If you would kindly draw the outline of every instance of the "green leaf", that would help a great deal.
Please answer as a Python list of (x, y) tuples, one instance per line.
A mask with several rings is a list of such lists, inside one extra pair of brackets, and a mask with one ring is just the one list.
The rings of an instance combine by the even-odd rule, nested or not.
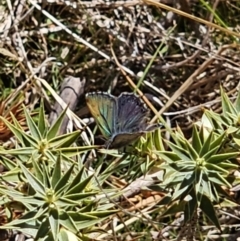
[(63, 135), (57, 136), (49, 140), (49, 148), (57, 148), (62, 147), (62, 148), (66, 147), (70, 147), (78, 138), (80, 136), (80, 132), (78, 129), (77, 131), (69, 133)]
[(202, 181), (204, 173), (201, 168), (196, 168), (194, 175), (195, 173), (195, 185), (194, 190), (195, 192), (193, 193), (198, 193), (201, 188)]
[(226, 138), (226, 132), (224, 132), (217, 138), (215, 139), (217, 140), (212, 141), (210, 145), (210, 149), (216, 149), (218, 146), (219, 150), (223, 142), (224, 138)]
[(218, 172), (222, 174), (228, 175), (229, 173), (229, 171), (225, 169), (224, 169), (219, 165), (212, 164), (210, 163), (206, 163), (205, 167), (206, 167), (209, 173), (212, 171), (214, 172)]
[(226, 134), (227, 135), (231, 134), (235, 134), (239, 131), (239, 127), (232, 126), (228, 126), (226, 132), (225, 130)]
[(75, 234), (63, 228), (61, 228), (59, 235), (59, 241), (80, 241)]
[(27, 170), (29, 169), (26, 169), (24, 165), (23, 165), (19, 162), (20, 167), (23, 172), (29, 183), (32, 187), (37, 193), (41, 194), (41, 195), (44, 199), (45, 195), (45, 188), (41, 182), (34, 176), (33, 175), (32, 173)]
[[(229, 192), (229, 188), (226, 188), (226, 186), (214, 185), (214, 187), (216, 191), (216, 193), (218, 197), (218, 202), (215, 203), (220, 204), (221, 208), (222, 207), (222, 203), (225, 202), (225, 204), (229, 203), (230, 202), (234, 202), (234, 199), (231, 197), (233, 197), (231, 192)], [(237, 202), (236, 198), (235, 200), (235, 204)], [(225, 198), (222, 198), (223, 197)], [(230, 201), (227, 201), (228, 200)], [(216, 209), (216, 206), (215, 207)]]
[(85, 174), (85, 167), (83, 166), (78, 172), (75, 176), (73, 180), (72, 179), (70, 186), (69, 184), (69, 188), (68, 190), (79, 184), (83, 179), (87, 177)]
[(229, 171), (234, 169), (237, 170), (239, 166), (239, 165), (227, 162), (224, 162), (220, 163), (221, 168), (224, 168), (225, 170), (229, 170)]
[(191, 190), (192, 190), (195, 183), (195, 173), (191, 173), (193, 174), (190, 177), (189, 175), (185, 177), (182, 181), (181, 185), (180, 185), (179, 189), (177, 189), (175, 190), (173, 195), (172, 198), (173, 200), (182, 199), (188, 195)]
[(225, 115), (228, 113), (226, 112), (231, 113), (236, 115), (238, 114), (232, 103), (224, 91), (222, 87), (220, 88), (221, 92), (222, 106), (223, 114)]
[(168, 142), (168, 144), (172, 150), (181, 160), (190, 162), (192, 161), (188, 155), (187, 150), (185, 149), (183, 149), (172, 143)]
[(79, 200), (72, 200), (62, 197), (58, 197), (60, 198), (53, 203), (59, 207), (62, 207), (67, 208), (65, 207), (75, 206), (79, 205)]
[[(26, 213), (21, 217), (10, 222), (9, 225), (18, 226), (20, 226), (20, 224), (33, 224), (33, 222), (36, 226), (36, 220), (37, 222), (38, 218), (42, 217), (47, 213), (48, 209), (49, 208), (40, 208), (37, 213), (37, 209), (30, 211)], [(30, 226), (33, 228), (33, 225)]]
[(39, 163), (36, 162), (34, 158), (31, 158), (32, 163), (33, 165), (35, 177), (36, 177), (42, 184), (44, 180), (44, 176), (42, 170), (41, 171)]
[(49, 218), (48, 216), (50, 226), (51, 228), (51, 232), (53, 237), (55, 241), (57, 241), (57, 236), (59, 232), (59, 218), (58, 211), (56, 209), (52, 209), (49, 214)]
[(169, 163), (173, 163), (178, 160), (181, 159), (173, 152), (166, 151), (162, 151), (157, 153), (158, 155), (159, 156), (167, 162)]
[(237, 97), (234, 103), (235, 108), (238, 113), (240, 113), (240, 91), (238, 91)]
[(25, 131), (21, 125), (19, 124), (18, 120), (17, 120), (12, 112), (10, 112), (11, 117), (13, 121), (13, 123), (12, 123), (15, 127), (23, 132), (25, 132)]
[(202, 158), (203, 158), (207, 163), (209, 159), (219, 150), (219, 146), (218, 146), (214, 148), (209, 150), (208, 152), (204, 154)]
[[(10, 122), (6, 121), (5, 122), (5, 123), (8, 127), (13, 133), (16, 138), (18, 139), (22, 146), (29, 146), (37, 148), (38, 146), (38, 141), (32, 136), (28, 134), (23, 130), (20, 128), (16, 128), (17, 124), (13, 125)], [(11, 115), (13, 119), (15, 117)]]
[(120, 210), (107, 210), (105, 211), (93, 211), (89, 212), (89, 215), (94, 216), (100, 218), (104, 218), (109, 216), (110, 215), (114, 214)]
[(236, 202), (233, 201), (235, 200), (229, 200), (224, 198), (224, 200), (222, 200), (221, 204), (221, 208), (225, 208), (224, 207), (232, 209), (230, 208), (238, 208), (239, 206), (240, 205)]
[(20, 202), (24, 205), (28, 207), (27, 203), (28, 204), (31, 204), (40, 206), (44, 204), (44, 200), (41, 200), (37, 199), (33, 196), (24, 196), (21, 192), (17, 192), (16, 190), (13, 191), (1, 188), (0, 189), (0, 193), (4, 194), (2, 195), (7, 195), (16, 201)]
[(55, 164), (57, 156), (59, 153), (59, 151), (57, 150), (52, 150), (46, 149), (46, 151), (44, 153), (44, 157), (46, 157), (48, 162), (54, 164)]
[(8, 170), (12, 170), (16, 168), (17, 167), (16, 162), (13, 161), (6, 157), (2, 155), (1, 158), (2, 159), (1, 162), (6, 169)]
[(202, 148), (199, 154), (200, 157), (204, 156), (208, 151), (209, 153), (210, 147), (210, 145), (212, 140), (213, 132), (210, 132), (210, 133), (206, 140), (203, 144)]
[(185, 206), (184, 213), (184, 219), (185, 223), (189, 222), (190, 221), (194, 218), (194, 214), (195, 215), (197, 210), (197, 206), (198, 204), (196, 195), (194, 191), (194, 188), (189, 194), (191, 198), (190, 199), (186, 204)]
[(236, 152), (232, 153), (230, 153), (218, 154), (214, 155), (207, 160), (208, 163), (214, 164), (218, 164), (224, 161), (227, 161), (228, 159), (235, 158), (238, 156), (238, 153)]
[(21, 172), (19, 168), (14, 168), (14, 169), (5, 173), (1, 175), (1, 179), (8, 182), (19, 182), (20, 175), (20, 171)]
[(195, 148), (194, 144), (191, 144), (186, 140), (185, 144), (186, 142), (186, 148), (188, 151), (188, 153), (191, 158), (191, 160), (196, 160), (199, 156), (197, 152), (196, 152), (194, 148)]
[(192, 141), (194, 148), (197, 153), (199, 153), (202, 147), (202, 143), (197, 129), (196, 125), (193, 125)]
[(56, 188), (57, 184), (61, 178), (61, 153), (59, 153), (54, 167), (52, 176), (51, 181), (51, 185), (53, 189), (55, 189), (55, 191), (58, 191), (55, 188)]
[(91, 227), (104, 221), (106, 218), (100, 218), (102, 219), (91, 220), (76, 222), (75, 224), (78, 230), (86, 229), (87, 228), (91, 228)]
[(68, 212), (66, 212), (62, 210), (59, 214), (59, 224), (60, 224), (70, 231), (74, 233), (78, 233), (78, 229), (75, 224), (75, 223), (72, 219), (67, 213)]
[(74, 164), (73, 164), (62, 177), (57, 183), (55, 187), (56, 196), (57, 194), (58, 196), (62, 194), (63, 190), (64, 190), (68, 187), (67, 183), (68, 184), (69, 179), (72, 174), (73, 168), (74, 168)]
[(65, 194), (63, 198), (66, 199), (68, 199), (72, 201), (80, 201), (81, 199), (85, 199), (85, 198), (93, 196), (91, 197), (93, 197), (97, 194), (99, 193), (97, 192), (89, 192), (85, 193), (78, 193), (66, 195)]
[(53, 188), (51, 186), (51, 182), (49, 174), (50, 176), (51, 174), (49, 173), (53, 170), (49, 170), (49, 166), (46, 162), (42, 162), (41, 164), (40, 162), (43, 172), (43, 181), (40, 180), (41, 182), (47, 190), (53, 190)]
[[(201, 196), (203, 194), (207, 195), (210, 200), (213, 200), (214, 199), (212, 191), (212, 186), (210, 180), (209, 182), (208, 174), (204, 173), (202, 173), (202, 178), (199, 188), (196, 193)], [(199, 196), (198, 197), (199, 199)]]
[[(204, 113), (204, 117), (206, 117), (209, 122), (209, 124), (210, 122), (212, 127), (211, 130), (214, 129), (219, 130), (223, 130), (222, 125), (223, 121), (219, 114), (212, 112), (214, 111), (205, 110)], [(226, 123), (223, 124), (226, 125)], [(204, 140), (203, 138), (202, 140)]]
[(185, 140), (184, 135), (181, 129), (177, 126), (177, 131), (175, 133), (171, 133), (171, 135), (174, 141), (177, 145), (178, 146), (181, 148), (182, 146), (184, 149), (185, 144)]
[(84, 190), (88, 185), (92, 179), (93, 177), (93, 175), (90, 175), (90, 176), (78, 184), (72, 187), (72, 185), (70, 186), (68, 191), (67, 191), (65, 195), (67, 195), (79, 193), (83, 191), (84, 191)]
[(231, 185), (230, 184), (222, 175), (217, 172), (213, 172), (209, 173), (208, 177), (211, 182), (214, 183), (218, 184), (220, 186), (228, 186), (226, 187), (231, 188)]
[(38, 124), (38, 129), (41, 134), (42, 137), (45, 137), (44, 133), (45, 134), (47, 130), (47, 127), (45, 119), (44, 103), (42, 98), (41, 100), (40, 109), (39, 108)]
[[(221, 117), (221, 123), (224, 127), (228, 127), (232, 125), (233, 123), (233, 118), (232, 120), (229, 116), (229, 112), (228, 112), (224, 114), (221, 114), (220, 119)], [(234, 130), (230, 130), (230, 134), (232, 131)], [(227, 132), (228, 134), (228, 130), (227, 128)]]
[(176, 187), (174, 186), (180, 183), (182, 183), (182, 181), (187, 177), (185, 176), (190, 176), (192, 173), (192, 171), (188, 172), (184, 172), (184, 173), (177, 171), (167, 171), (165, 175), (164, 174), (164, 179), (162, 183), (163, 187), (164, 185), (166, 189), (168, 187)]
[(203, 195), (202, 194), (200, 205), (200, 207), (203, 212), (216, 227), (220, 230), (221, 230), (221, 228), (216, 214), (215, 211), (214, 207), (212, 203), (207, 196)]
[(24, 141), (23, 139), (24, 131), (23, 133), (22, 129), (19, 129), (17, 128), (1, 116), (0, 115), (0, 120), (9, 128), (14, 135), (19, 141), (22, 145), (24, 145)]
[(40, 228), (39, 226), (38, 231), (35, 237), (35, 240), (39, 240), (40, 238), (44, 239), (43, 238), (47, 237), (47, 235), (50, 229), (49, 222), (50, 221), (46, 218), (44, 218), (44, 219), (40, 224)]
[(72, 157), (77, 155), (83, 152), (84, 152), (94, 149), (94, 146), (78, 146), (74, 147), (60, 148), (59, 148), (56, 150), (61, 151), (62, 154), (68, 157)]
[[(98, 218), (97, 216), (93, 216), (92, 217), (91, 212), (87, 214), (87, 213), (74, 212), (70, 211), (69, 210), (68, 214), (76, 224), (76, 222), (91, 220), (97, 220)], [(108, 216), (107, 214), (106, 216)]]
[(42, 138), (41, 134), (38, 129), (38, 128), (29, 114), (25, 107), (23, 106), (25, 116), (27, 123), (27, 125), (31, 134), (35, 140), (36, 139), (38, 141), (40, 141)]
[(47, 134), (47, 140), (51, 140), (52, 139), (56, 136), (58, 136), (58, 132), (62, 123), (63, 120), (65, 116), (66, 112), (68, 108), (67, 106), (63, 112), (62, 110), (62, 112), (58, 118), (53, 125), (52, 125)]
[(165, 149), (163, 142), (163, 139), (161, 134), (161, 130), (160, 128), (158, 129), (154, 132), (153, 133), (153, 140), (156, 150), (160, 150), (164, 151)]
[(235, 143), (239, 146), (240, 146), (240, 138), (238, 137), (236, 138), (235, 136), (233, 139)]
[(5, 150), (1, 152), (0, 150), (0, 154), (3, 155), (8, 155), (6, 154), (11, 155), (27, 155), (31, 156), (31, 155), (35, 149), (31, 147), (23, 147), (25, 148), (13, 149)]

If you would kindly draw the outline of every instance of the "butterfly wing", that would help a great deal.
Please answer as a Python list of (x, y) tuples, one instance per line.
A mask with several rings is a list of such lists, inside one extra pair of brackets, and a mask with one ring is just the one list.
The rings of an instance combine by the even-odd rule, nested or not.
[(106, 148), (119, 148), (125, 146), (138, 139), (142, 135), (148, 131), (152, 131), (160, 127), (158, 124), (148, 125), (147, 123), (149, 111), (145, 105), (139, 97), (132, 93), (123, 93), (117, 98), (107, 93), (97, 92), (92, 93), (87, 93), (86, 98), (87, 105), (91, 113), (105, 138), (109, 138), (105, 145)]
[(120, 148), (130, 144), (131, 143), (135, 141), (140, 137), (148, 132), (151, 132), (162, 127), (162, 124), (158, 123), (154, 123), (154, 124), (147, 125), (145, 129), (141, 130), (140, 128), (139, 130), (132, 133), (128, 132), (124, 133), (118, 133), (112, 136), (111, 138), (106, 144), (107, 149), (116, 148)]
[(90, 93), (86, 94), (86, 102), (89, 109), (97, 124), (100, 129), (101, 132), (105, 138), (110, 138), (115, 132), (115, 125), (117, 106), (117, 101), (115, 97), (107, 93), (97, 92), (92, 92), (94, 93)]
[(129, 133), (137, 132), (141, 130), (145, 130), (147, 126), (147, 122), (149, 113), (149, 111), (142, 100), (139, 97), (132, 93), (123, 93), (118, 97), (117, 101), (117, 105), (118, 109), (117, 115), (116, 128), (117, 133), (122, 133), (131, 132)]
[(136, 132), (134, 133), (122, 133), (116, 134), (116, 135), (112, 137), (110, 141), (106, 143), (106, 147), (109, 149), (120, 148), (125, 146), (128, 145), (134, 141), (135, 141), (141, 136), (145, 133), (143, 132)]
[(162, 125), (154, 124), (148, 125), (148, 121), (149, 111), (143, 101), (139, 97), (132, 93), (123, 93), (118, 97), (117, 102), (117, 106), (116, 131), (114, 135), (113, 135), (111, 139), (108, 143), (108, 148), (119, 148), (127, 145), (135, 141), (141, 136), (147, 132), (156, 130)]
[(145, 105), (138, 96), (132, 93), (122, 93), (117, 99), (116, 127), (116, 131), (113, 134), (111, 138), (106, 144), (106, 148), (119, 148), (127, 145), (136, 140), (145, 133), (145, 130), (147, 126), (147, 119), (149, 112)]

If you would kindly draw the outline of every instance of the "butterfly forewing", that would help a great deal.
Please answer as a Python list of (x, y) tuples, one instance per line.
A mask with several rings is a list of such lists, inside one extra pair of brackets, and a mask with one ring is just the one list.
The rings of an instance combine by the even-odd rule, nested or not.
[(119, 96), (117, 100), (118, 112), (117, 116), (118, 116), (116, 124), (116, 128), (117, 132), (133, 132), (141, 130), (139, 129), (145, 130), (143, 129), (147, 127), (147, 118), (149, 114), (149, 112), (145, 105), (141, 100), (139, 97), (132, 93), (124, 93)]
[(109, 94), (100, 92), (95, 92), (91, 93), (86, 94), (86, 102), (88, 107), (90, 111), (101, 131), (104, 137), (108, 138), (112, 136), (115, 132), (115, 125), (117, 106), (115, 97)]

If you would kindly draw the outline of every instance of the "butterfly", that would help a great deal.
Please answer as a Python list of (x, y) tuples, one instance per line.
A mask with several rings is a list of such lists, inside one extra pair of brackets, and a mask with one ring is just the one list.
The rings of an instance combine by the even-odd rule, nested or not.
[(120, 148), (125, 146), (136, 140), (141, 136), (147, 132), (152, 131), (162, 126), (158, 124), (148, 124), (149, 111), (144, 102), (136, 95), (132, 93), (122, 93), (118, 98), (112, 95), (104, 92), (93, 92), (86, 94), (86, 101), (87, 105), (99, 128), (102, 134), (107, 140), (104, 146), (108, 149)]

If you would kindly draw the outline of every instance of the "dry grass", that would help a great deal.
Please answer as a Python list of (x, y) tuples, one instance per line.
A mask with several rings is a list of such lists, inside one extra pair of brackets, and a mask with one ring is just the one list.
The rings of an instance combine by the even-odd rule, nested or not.
[[(180, 1), (177, 6), (172, 6), (172, 1), (166, 1), (168, 7), (179, 7), (172, 12), (165, 11), (162, 5), (152, 1), (83, 2), (45, 1), (41, 4), (33, 1), (13, 1), (7, 0), (1, 7), (2, 20), (0, 25), (1, 37), (1, 88), (15, 88), (29, 79), (23, 90), (30, 85), (32, 91), (25, 97), (30, 101), (35, 102), (35, 98), (40, 95), (47, 96), (40, 83), (35, 81), (35, 76), (45, 79), (58, 92), (62, 80), (68, 75), (87, 80), (83, 92), (98, 90), (108, 90), (117, 95), (123, 91), (132, 91), (125, 77), (121, 73), (112, 56), (112, 50), (133, 81), (137, 83), (139, 78), (152, 58), (157, 49), (161, 44), (161, 49), (148, 70), (145, 79), (140, 84), (140, 89), (145, 93), (149, 93), (160, 99), (163, 103), (167, 103), (162, 110), (176, 120), (184, 127), (188, 128), (198, 117), (202, 107), (217, 109), (219, 105), (214, 102), (219, 96), (219, 84), (223, 85), (226, 90), (230, 95), (234, 95), (239, 79), (239, 51), (237, 43), (239, 37), (237, 27), (238, 22), (232, 16), (237, 13), (238, 7), (237, 2), (226, 3), (215, 1), (212, 6), (220, 16), (224, 14), (227, 8), (229, 15), (224, 20), (229, 27), (224, 32), (212, 27), (212, 23), (220, 27), (215, 16), (200, 3)], [(182, 10), (187, 17), (190, 13), (208, 22), (207, 26), (197, 21), (178, 15)], [(232, 30), (232, 36), (225, 32)], [(157, 109), (161, 108), (156, 105)]]

